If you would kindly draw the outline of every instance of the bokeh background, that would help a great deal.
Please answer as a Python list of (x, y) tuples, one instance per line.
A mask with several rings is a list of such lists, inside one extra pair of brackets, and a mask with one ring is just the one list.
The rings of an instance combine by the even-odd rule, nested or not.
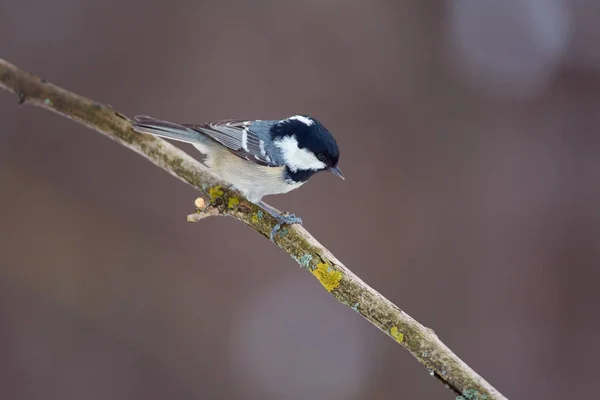
[[(228, 118), (274, 119), (298, 113), (311, 114), (323, 122), (339, 140), (345, 183), (321, 173), (299, 191), (267, 201), (302, 216), (306, 227), (358, 275), (440, 336), (453, 350), (509, 398), (536, 399), (592, 398), (597, 391), (599, 368), (600, 185), (600, 4), (585, 0), (424, 1), (420, 0), (186, 1), (1, 0), (0, 5), (0, 56), (61, 86), (114, 107), (127, 115), (146, 114), (179, 122), (200, 122)], [(447, 399), (453, 396), (406, 352), (349, 309), (334, 301), (307, 272), (259, 235), (232, 219), (211, 219), (195, 224), (186, 223), (196, 192), (138, 156), (97, 133), (40, 109), (16, 106), (15, 96), (0, 92), (0, 399), (15, 399)]]

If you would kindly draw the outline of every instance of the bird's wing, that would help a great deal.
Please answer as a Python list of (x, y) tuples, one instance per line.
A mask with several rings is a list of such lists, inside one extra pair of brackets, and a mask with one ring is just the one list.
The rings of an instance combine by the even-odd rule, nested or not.
[(254, 121), (236, 120), (223, 120), (199, 125), (183, 124), (183, 126), (198, 131), (216, 141), (226, 147), (233, 153), (240, 157), (260, 165), (276, 167), (277, 166), (282, 166), (270, 158), (265, 149), (265, 142), (255, 133), (249, 129)]

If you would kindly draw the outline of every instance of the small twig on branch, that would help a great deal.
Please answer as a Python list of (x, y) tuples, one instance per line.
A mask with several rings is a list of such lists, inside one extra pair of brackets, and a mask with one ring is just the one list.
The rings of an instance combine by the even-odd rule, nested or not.
[[(207, 167), (169, 143), (153, 136), (136, 133), (131, 128), (131, 122), (127, 117), (111, 108), (65, 90), (0, 59), (0, 87), (17, 95), (19, 101), (42, 107), (82, 124), (103, 134), (140, 154), (152, 162), (200, 191), (203, 201), (195, 203), (200, 210), (195, 214), (188, 216), (188, 220), (195, 222), (212, 215), (228, 215), (240, 220), (267, 238), (277, 222), (270, 215), (245, 199), (237, 192), (227, 189), (227, 185), (211, 174)], [(280, 230), (275, 239), (277, 245), (314, 276), (336, 299), (350, 307), (410, 352), (435, 377), (460, 398), (468, 400), (497, 400), (506, 398), (481, 377), (440, 341), (433, 331), (423, 326), (357, 277), (301, 226), (293, 225)]]
[(187, 222), (197, 222), (208, 217), (213, 216), (223, 215), (220, 209), (215, 206), (210, 204), (206, 204), (203, 198), (197, 198), (195, 203), (197, 210), (196, 212), (187, 216)]

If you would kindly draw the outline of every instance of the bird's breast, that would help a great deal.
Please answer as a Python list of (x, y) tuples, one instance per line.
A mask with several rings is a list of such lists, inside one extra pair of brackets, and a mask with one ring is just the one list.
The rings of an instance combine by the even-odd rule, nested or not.
[(278, 194), (286, 193), (301, 186), (304, 182), (295, 182), (291, 183), (286, 179), (286, 171), (285, 167), (271, 167), (259, 165), (252, 163), (228, 152), (210, 156), (205, 163), (221, 178), (229, 183), (236, 189), (243, 193), (251, 202), (256, 202), (264, 196)]

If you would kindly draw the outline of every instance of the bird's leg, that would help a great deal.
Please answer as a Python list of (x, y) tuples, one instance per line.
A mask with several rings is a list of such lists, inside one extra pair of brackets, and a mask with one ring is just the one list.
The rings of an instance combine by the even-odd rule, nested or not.
[(273, 228), (270, 235), (270, 239), (274, 242), (275, 235), (284, 223), (290, 225), (293, 224), (298, 224), (302, 225), (302, 218), (297, 217), (293, 214), (284, 215), (262, 201), (258, 201), (257, 204), (261, 207), (277, 220), (277, 224)]

